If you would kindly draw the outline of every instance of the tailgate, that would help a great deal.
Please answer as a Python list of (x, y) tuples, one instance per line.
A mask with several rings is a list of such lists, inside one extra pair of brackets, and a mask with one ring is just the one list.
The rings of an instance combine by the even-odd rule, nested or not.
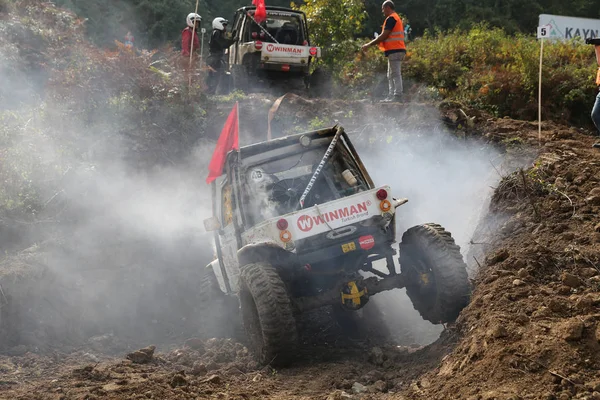
[[(297, 213), (287, 216), (290, 220), (290, 229), (294, 240), (302, 239), (323, 233), (365, 220), (382, 213), (379, 203), (375, 195), (378, 189), (374, 189), (355, 195), (347, 197), (337, 201), (326, 203), (320, 206), (312, 207)], [(389, 193), (391, 189), (387, 186), (382, 187)], [(390, 212), (394, 212), (393, 208)]]
[(320, 57), (320, 49), (315, 47), (291, 45), (272, 43), (267, 43), (263, 45), (261, 52), (261, 61), (265, 62), (286, 63), (301, 63), (302, 59), (307, 64), (309, 56), (316, 57)]

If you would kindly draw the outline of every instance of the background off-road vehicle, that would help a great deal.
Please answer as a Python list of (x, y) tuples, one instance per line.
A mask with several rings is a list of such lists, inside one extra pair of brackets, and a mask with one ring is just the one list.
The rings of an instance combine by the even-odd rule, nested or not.
[[(399, 250), (400, 273), (396, 268), (395, 231), (395, 210), (408, 200), (393, 198), (390, 186), (375, 186), (347, 135), (340, 126), (328, 129), (285, 137), (244, 147), (227, 155), (224, 175), (213, 186), (213, 217), (205, 221), (206, 229), (214, 231), (218, 256), (205, 270), (203, 291), (209, 304), (238, 295), (242, 320), (253, 350), (261, 363), (286, 364), (293, 358), (297, 344), (296, 316), (305, 311), (329, 305), (352, 312), (364, 306), (371, 296), (383, 291), (405, 287), (414, 306), (424, 319), (438, 324), (453, 321), (469, 300), (470, 288), (465, 263), (450, 233), (437, 224), (425, 224), (410, 228), (403, 235)], [(384, 268), (376, 268), (375, 261), (380, 261)]]
[(232, 26), (232, 31), (235, 42), (229, 49), (229, 63), (233, 77), (233, 84), (236, 89), (249, 90), (259, 81), (276, 81), (291, 84), (297, 83), (308, 88), (309, 83), (310, 65), (321, 56), (321, 48), (311, 46), (306, 16), (303, 12), (283, 7), (266, 7), (267, 20), (258, 25), (254, 19), (255, 6), (239, 8), (235, 14)]

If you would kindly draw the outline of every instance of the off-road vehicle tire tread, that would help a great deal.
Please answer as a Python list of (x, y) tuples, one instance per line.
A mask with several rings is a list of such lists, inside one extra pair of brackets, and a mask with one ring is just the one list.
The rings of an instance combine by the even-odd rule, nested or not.
[(206, 267), (201, 272), (200, 280), (199, 285), (200, 292), (202, 297), (210, 298), (215, 297), (220, 297), (219, 295), (224, 296), (219, 287), (217, 279), (211, 267)]
[(209, 266), (201, 270), (197, 289), (198, 291), (198, 303), (197, 308), (199, 311), (201, 319), (201, 324), (199, 333), (201, 337), (209, 338), (218, 337), (241, 337), (241, 322), (239, 318), (239, 305), (235, 296), (230, 296), (221, 291), (215, 274), (211, 267)]
[[(298, 338), (292, 304), (284, 283), (274, 267), (267, 263), (259, 262), (246, 265), (241, 269), (240, 294), (243, 321), (258, 360), (262, 364), (270, 364), (274, 366), (284, 366), (289, 364), (295, 354)], [(261, 330), (260, 335), (255, 332), (248, 331), (248, 318), (256, 318), (248, 307), (255, 307), (259, 321), (255, 321), (254, 326)], [(248, 303), (248, 294), (252, 297), (253, 303)]]
[(446, 323), (455, 321), (462, 309), (468, 304), (471, 290), (465, 263), (460, 252), (460, 248), (455, 242), (450, 233), (438, 224), (429, 223), (410, 228), (404, 233), (400, 247), (400, 263), (403, 274), (410, 275), (411, 252), (415, 250), (420, 251), (426, 251), (431, 262), (428, 263), (435, 276), (436, 292), (436, 299), (430, 305), (415, 286), (407, 285), (406, 291), (414, 307), (424, 319), (434, 323)]

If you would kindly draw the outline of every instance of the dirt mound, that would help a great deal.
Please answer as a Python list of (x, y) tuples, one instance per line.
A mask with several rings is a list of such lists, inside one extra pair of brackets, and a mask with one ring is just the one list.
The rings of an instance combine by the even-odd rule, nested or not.
[(67, 345), (72, 341), (81, 340), (81, 334), (77, 322), (81, 314), (77, 304), (70, 301), (65, 294), (68, 289), (63, 281), (48, 269), (43, 260), (44, 249), (48, 244), (34, 246), (9, 257), (4, 258), (0, 263), (0, 351), (10, 355), (21, 355), (30, 350), (41, 351), (47, 351), (50, 343), (58, 345)]
[(41, 356), (30, 353), (13, 357), (0, 357), (0, 368), (3, 378), (0, 382), (0, 398), (31, 400), (31, 393), (46, 393), (42, 398), (87, 399), (140, 399), (144, 398), (163, 399), (197, 398), (250, 399), (279, 399), (298, 398), (325, 399), (330, 394), (350, 393), (357, 399), (367, 395), (376, 398), (396, 392), (413, 378), (437, 365), (443, 355), (453, 348), (456, 336), (448, 332), (436, 344), (426, 349), (403, 347), (364, 348), (357, 344), (354, 355), (346, 353), (344, 358), (324, 348), (314, 349), (314, 357), (329, 356), (327, 361), (313, 362), (306, 360), (289, 369), (275, 370), (269, 367), (259, 368), (246, 347), (229, 339), (188, 339), (182, 347), (165, 353), (155, 352), (154, 346), (138, 350), (119, 360), (111, 360), (84, 350), (68, 355), (56, 353), (52, 356)]
[[(477, 238), (478, 252), (488, 256), (477, 261), (483, 266), (476, 278), (476, 286), (471, 303), (461, 314), (457, 326), (463, 337), (455, 350), (434, 370), (417, 380), (406, 392), (409, 398), (522, 399), (541, 399), (600, 398), (600, 383), (598, 379), (600, 348), (600, 315), (597, 307), (600, 303), (600, 154), (591, 148), (592, 138), (587, 138), (576, 130), (545, 123), (539, 155), (531, 167), (505, 176), (494, 193), (489, 213), (477, 231), (488, 234)], [(488, 137), (499, 142), (521, 146), (525, 143), (536, 149), (538, 142), (534, 123), (501, 120), (490, 122)]]

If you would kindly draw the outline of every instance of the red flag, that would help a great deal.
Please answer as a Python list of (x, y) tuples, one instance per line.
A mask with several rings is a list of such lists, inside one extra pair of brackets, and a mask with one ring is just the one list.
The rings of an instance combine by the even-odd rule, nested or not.
[(252, 4), (256, 6), (256, 10), (254, 16), (254, 18), (259, 24), (266, 20), (266, 13), (265, 0), (252, 0)]
[(222, 175), (227, 153), (235, 148), (239, 150), (238, 133), (239, 135), (238, 104), (237, 101), (229, 115), (221, 133), (209, 165), (209, 175), (206, 180), (207, 185), (213, 182), (218, 177)]

